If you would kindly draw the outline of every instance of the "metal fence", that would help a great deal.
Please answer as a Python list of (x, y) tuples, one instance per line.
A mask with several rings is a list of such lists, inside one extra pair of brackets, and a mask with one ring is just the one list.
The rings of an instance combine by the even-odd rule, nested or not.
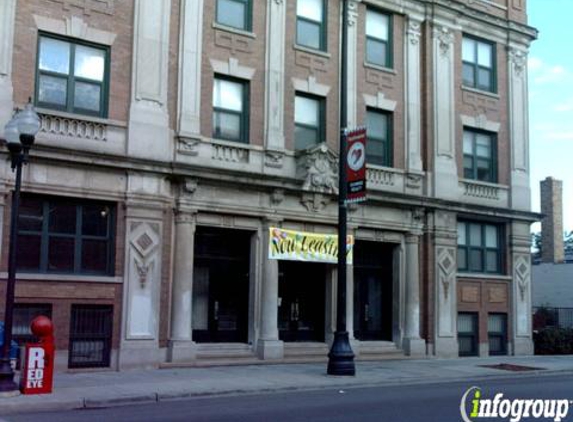
[(573, 308), (540, 307), (533, 307), (533, 329), (536, 330), (542, 329), (548, 327), (569, 328), (573, 328)]

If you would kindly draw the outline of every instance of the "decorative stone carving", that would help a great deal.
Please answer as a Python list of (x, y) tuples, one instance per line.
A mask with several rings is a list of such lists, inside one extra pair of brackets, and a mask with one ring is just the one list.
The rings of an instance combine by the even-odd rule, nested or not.
[(158, 327), (157, 313), (159, 304), (159, 296), (161, 272), (161, 229), (159, 223), (144, 221), (132, 221), (129, 225), (129, 231), (127, 235), (127, 298), (127, 326), (126, 335), (128, 339), (135, 338), (156, 338)]
[(301, 202), (309, 212), (313, 212), (317, 213), (323, 210), (327, 206), (329, 201), (328, 197), (319, 193), (303, 193), (301, 200)]
[(302, 190), (330, 194), (338, 194), (338, 189), (337, 187), (338, 179), (337, 175), (338, 171), (337, 158), (332, 151), (330, 151), (326, 144), (322, 143), (315, 147), (301, 152), (297, 158), (297, 177), (304, 180)]
[(424, 224), (425, 212), (424, 208), (414, 208), (412, 211), (411, 215), (412, 219), (412, 224), (415, 225), (419, 226)]
[(513, 67), (514, 72), (517, 77), (521, 77), (524, 75), (524, 71), (527, 65), (527, 54), (523, 51), (511, 48), (509, 50), (509, 60)]
[(529, 284), (530, 276), (530, 259), (528, 255), (516, 255), (514, 262), (514, 272), (519, 290), (520, 296), (521, 301), (526, 301), (526, 295)]
[(357, 22), (359, 14), (358, 9), (358, 4), (362, 0), (350, 0), (348, 3), (348, 18), (347, 20), (348, 26), (354, 26)]
[(419, 43), (420, 38), (421, 34), (421, 23), (417, 21), (411, 20), (409, 20), (407, 29), (407, 33), (409, 41), (412, 45), (418, 45)]
[(238, 145), (236, 146), (232, 145), (214, 144), (214, 142), (211, 146), (212, 152), (212, 159), (218, 161), (222, 161), (238, 163), (249, 163), (249, 149)]
[(271, 204), (275, 206), (279, 205), (283, 202), (285, 197), (283, 189), (274, 189), (271, 194), (270, 196)]
[(196, 156), (199, 154), (199, 148), (200, 140), (196, 139), (184, 138), (178, 138), (178, 152), (185, 155)]
[(421, 174), (411, 173), (407, 173), (406, 176), (406, 186), (411, 189), (420, 189), (422, 186), (422, 181), (423, 177)]
[(195, 193), (198, 187), (198, 183), (197, 179), (193, 179), (189, 178), (190, 179), (185, 179), (181, 185), (181, 194), (184, 194), (191, 195)]
[(443, 291), (445, 301), (448, 301), (449, 297), (449, 290), (453, 283), (453, 279), (455, 276), (455, 267), (456, 265), (455, 252), (454, 248), (446, 247), (438, 247), (438, 251), (437, 255), (438, 259), (438, 279)]
[(454, 41), (454, 34), (449, 28), (438, 26), (434, 28), (434, 37), (438, 39), (439, 43), (440, 51), (443, 57), (447, 55)]
[(284, 157), (284, 153), (281, 151), (274, 151), (268, 150), (266, 151), (265, 152), (265, 161), (264, 159), (265, 166), (273, 168), (279, 168), (279, 169), (283, 167)]

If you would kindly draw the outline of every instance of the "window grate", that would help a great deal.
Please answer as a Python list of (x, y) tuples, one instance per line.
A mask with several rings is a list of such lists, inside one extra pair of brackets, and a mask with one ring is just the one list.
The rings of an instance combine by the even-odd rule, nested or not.
[(70, 324), (69, 365), (70, 368), (103, 367), (108, 367), (110, 363), (112, 332), (113, 306), (104, 305), (72, 305), (72, 312)]

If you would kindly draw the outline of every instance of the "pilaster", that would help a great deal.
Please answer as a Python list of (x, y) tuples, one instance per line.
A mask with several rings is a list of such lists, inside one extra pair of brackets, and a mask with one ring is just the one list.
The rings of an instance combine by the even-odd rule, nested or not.
[(434, 24), (432, 35), (433, 68), (432, 72), (433, 84), (433, 131), (434, 153), (433, 178), (433, 193), (435, 197), (450, 199), (457, 199), (458, 183), (455, 149), (455, 114), (454, 83), (455, 79), (454, 30), (446, 26)]
[(265, 167), (276, 168), (282, 168), (285, 143), (284, 132), (284, 112), (285, 78), (286, 12), (286, 1), (268, 1), (267, 6), (267, 28), (265, 90), (265, 146), (268, 152), (265, 161)]
[(435, 354), (441, 357), (458, 357), (457, 331), (457, 282), (456, 278), (457, 270), (456, 252), (457, 244), (456, 215), (450, 212), (442, 211), (436, 211), (432, 216), (432, 227), (434, 235), (434, 285), (435, 309), (434, 328), (435, 336), (434, 340)]
[(513, 298), (513, 341), (514, 345), (513, 350), (515, 355), (529, 355), (533, 354), (532, 330), (531, 321), (531, 266), (530, 243), (530, 227), (529, 223), (514, 221), (511, 225), (511, 232), (510, 239), (512, 260), (511, 260), (513, 279), (513, 290), (512, 294)]
[(129, 126), (128, 153), (131, 156), (165, 161), (171, 158), (173, 149), (169, 126), (167, 95), (169, 48), (169, 28), (171, 0), (157, 0), (153, 1), (135, 0), (135, 9), (133, 47), (132, 92)]
[(508, 53), (508, 89), (510, 130), (511, 158), (511, 208), (530, 211), (530, 206), (529, 163), (528, 105), (527, 68), (527, 48), (510, 46)]
[(404, 46), (405, 56), (405, 79), (406, 109), (405, 130), (407, 146), (407, 160), (406, 167), (410, 173), (422, 172), (421, 145), (421, 79), (420, 75), (421, 63), (420, 39), (421, 33), (422, 17), (409, 15), (407, 19), (407, 24), (405, 28)]
[(4, 128), (6, 124), (11, 118), (14, 106), (13, 101), (12, 64), (15, 20), (16, 0), (4, 0), (0, 2), (0, 137), (3, 137)]
[(180, 62), (178, 80), (179, 91), (178, 96), (178, 130), (180, 136), (196, 137), (200, 135), (201, 89), (201, 70), (203, 18), (203, 0), (184, 0), (181, 4), (180, 39)]

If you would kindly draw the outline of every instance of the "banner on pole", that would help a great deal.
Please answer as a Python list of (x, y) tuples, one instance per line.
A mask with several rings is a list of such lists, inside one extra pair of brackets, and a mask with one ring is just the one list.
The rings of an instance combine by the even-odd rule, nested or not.
[[(330, 263), (336, 264), (338, 261), (338, 235), (319, 234), (287, 230), (271, 227), (269, 230), (269, 259), (313, 262)], [(347, 264), (352, 265), (354, 240), (353, 236), (348, 235), (346, 243), (346, 258)]]
[(345, 132), (346, 140), (346, 166), (347, 188), (347, 196), (346, 203), (361, 202), (366, 200), (366, 128), (363, 127)]

